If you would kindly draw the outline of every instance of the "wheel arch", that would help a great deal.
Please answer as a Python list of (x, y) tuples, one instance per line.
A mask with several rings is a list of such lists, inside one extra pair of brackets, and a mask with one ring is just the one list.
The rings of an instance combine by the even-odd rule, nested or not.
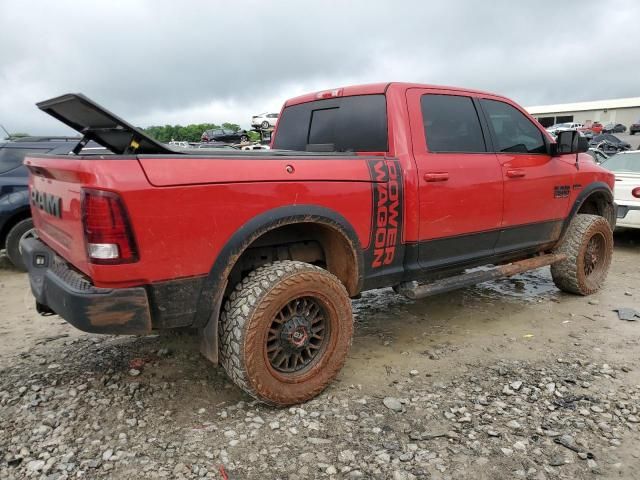
[(263, 213), (247, 222), (234, 233), (220, 251), (209, 273), (203, 282), (193, 326), (201, 330), (201, 351), (210, 360), (217, 363), (217, 333), (218, 319), (224, 296), (232, 273), (242, 260), (243, 256), (255, 246), (271, 245), (276, 247), (280, 235), (294, 234), (303, 229), (321, 246), (326, 264), (325, 268), (339, 278), (351, 296), (357, 295), (362, 289), (364, 274), (363, 252), (355, 230), (341, 214), (328, 208), (312, 205), (297, 205), (277, 208)]
[(562, 242), (565, 236), (570, 223), (577, 214), (584, 213), (598, 215), (603, 217), (610, 223), (612, 230), (615, 226), (616, 218), (616, 211), (613, 194), (609, 186), (603, 182), (595, 182), (585, 187), (580, 193), (576, 199), (571, 209), (569, 214), (563, 223), (561, 233), (558, 244)]

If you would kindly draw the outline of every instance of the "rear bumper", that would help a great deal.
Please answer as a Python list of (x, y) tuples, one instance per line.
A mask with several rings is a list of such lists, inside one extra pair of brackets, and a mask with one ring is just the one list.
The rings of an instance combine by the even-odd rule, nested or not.
[(617, 218), (616, 227), (627, 228), (640, 228), (640, 205), (630, 205), (618, 204), (617, 211)]
[(142, 287), (115, 289), (96, 288), (83, 276), (74, 270), (52, 250), (39, 240), (31, 238), (21, 241), (22, 256), (29, 272), (31, 289), (41, 310), (50, 309), (75, 327), (86, 332), (114, 334), (147, 334), (152, 330), (151, 311), (146, 290)]

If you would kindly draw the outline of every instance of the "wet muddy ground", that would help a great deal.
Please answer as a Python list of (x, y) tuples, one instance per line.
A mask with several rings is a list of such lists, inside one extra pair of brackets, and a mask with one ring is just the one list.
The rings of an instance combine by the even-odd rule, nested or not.
[[(197, 352), (197, 341), (189, 336), (112, 337), (84, 334), (65, 324), (59, 317), (39, 317), (35, 312), (26, 277), (3, 264), (0, 268), (0, 478), (193, 478), (266, 479), (340, 478), (449, 479), (636, 478), (640, 467), (640, 322), (621, 322), (613, 310), (619, 307), (640, 308), (640, 233), (624, 232), (617, 234), (613, 266), (604, 290), (589, 298), (561, 294), (551, 282), (548, 268), (418, 301), (409, 300), (388, 289), (367, 292), (354, 303), (356, 333), (348, 362), (336, 382), (321, 396), (300, 408), (279, 410), (258, 405), (227, 381), (222, 370), (207, 363)], [(133, 366), (142, 373), (131, 376)]]

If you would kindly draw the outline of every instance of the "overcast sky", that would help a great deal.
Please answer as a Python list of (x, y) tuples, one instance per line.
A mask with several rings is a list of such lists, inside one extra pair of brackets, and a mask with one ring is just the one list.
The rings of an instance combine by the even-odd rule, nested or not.
[(460, 86), (502, 93), (525, 105), (640, 96), (640, 2), (636, 1), (441, 1), (325, 1), (243, 1), (131, 0), (121, 1), (55, 0), (0, 0), (0, 122), (11, 131), (38, 134), (69, 133), (65, 126), (37, 110), (33, 103), (64, 93), (81, 92), (138, 126), (232, 121), (248, 127), (251, 115), (268, 110), (278, 111), (286, 98), (307, 92), (351, 84), (396, 80)]

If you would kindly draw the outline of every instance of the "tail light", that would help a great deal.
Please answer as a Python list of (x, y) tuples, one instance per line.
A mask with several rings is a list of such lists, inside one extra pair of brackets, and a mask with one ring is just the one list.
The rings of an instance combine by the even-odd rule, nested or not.
[(637, 187), (632, 190), (632, 195), (637, 198), (640, 198), (640, 187)]
[(122, 200), (116, 193), (101, 190), (83, 189), (82, 202), (82, 212), (84, 233), (89, 262), (97, 264), (115, 264), (136, 262), (138, 258), (138, 253), (130, 222)]

